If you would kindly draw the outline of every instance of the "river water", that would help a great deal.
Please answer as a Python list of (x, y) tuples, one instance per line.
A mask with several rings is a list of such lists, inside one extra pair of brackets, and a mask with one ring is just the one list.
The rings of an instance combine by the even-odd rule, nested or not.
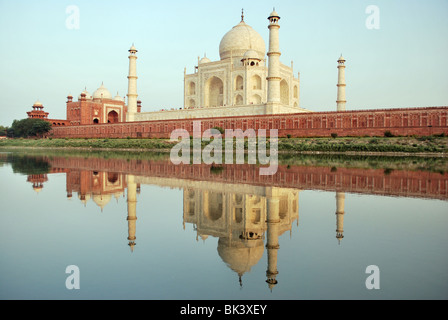
[(366, 299), (448, 299), (448, 173), (446, 159), (324, 156), (288, 156), (283, 158), (274, 176), (259, 176), (260, 165), (174, 165), (166, 155), (145, 153), (44, 151), (20, 151), (0, 150), (0, 237), (0, 299), (189, 299), (233, 300)]

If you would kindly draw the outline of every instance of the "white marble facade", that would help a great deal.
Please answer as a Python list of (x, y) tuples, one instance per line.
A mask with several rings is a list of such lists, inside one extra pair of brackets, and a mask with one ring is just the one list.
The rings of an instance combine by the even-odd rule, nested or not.
[[(183, 108), (148, 112), (136, 113), (134, 117), (127, 117), (136, 121), (176, 119), (273, 114), (308, 112), (310, 111), (300, 108), (300, 88), (299, 73), (296, 78), (293, 73), (293, 66), (287, 66), (281, 63), (275, 64), (278, 69), (275, 74), (281, 76), (278, 80), (280, 84), (279, 89), (280, 103), (268, 103), (268, 67), (265, 42), (259, 33), (244, 21), (243, 14), (240, 22), (224, 35), (220, 42), (219, 48), (220, 60), (212, 61), (205, 56), (199, 60), (193, 74), (188, 74), (184, 70), (184, 103)], [(274, 34), (270, 31), (270, 44), (274, 35), (274, 42), (278, 47), (278, 31)], [(270, 17), (278, 15), (274, 11)]]

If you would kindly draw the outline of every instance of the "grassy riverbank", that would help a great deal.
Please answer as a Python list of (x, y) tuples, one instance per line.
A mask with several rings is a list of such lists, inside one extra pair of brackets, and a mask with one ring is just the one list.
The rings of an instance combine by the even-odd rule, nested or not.
[[(448, 137), (443, 136), (429, 136), (425, 137), (347, 137), (325, 138), (280, 138), (278, 142), (278, 148), (279, 152), (291, 153), (304, 152), (325, 152), (348, 153), (405, 153), (416, 154), (423, 153), (442, 155), (448, 155)], [(176, 143), (167, 139), (7, 139), (5, 140), (0, 140), (0, 147), (48, 148), (106, 149), (123, 150), (169, 151)], [(202, 142), (202, 146), (206, 146), (207, 142)], [(224, 141), (223, 139), (223, 150), (225, 150)], [(234, 143), (234, 151), (236, 148), (236, 143)]]

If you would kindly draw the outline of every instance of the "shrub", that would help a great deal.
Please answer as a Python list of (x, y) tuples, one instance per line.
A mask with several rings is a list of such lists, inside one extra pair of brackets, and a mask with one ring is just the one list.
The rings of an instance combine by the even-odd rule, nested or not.
[(393, 137), (394, 135), (390, 132), (392, 131), (387, 130), (384, 132), (384, 136), (387, 137)]

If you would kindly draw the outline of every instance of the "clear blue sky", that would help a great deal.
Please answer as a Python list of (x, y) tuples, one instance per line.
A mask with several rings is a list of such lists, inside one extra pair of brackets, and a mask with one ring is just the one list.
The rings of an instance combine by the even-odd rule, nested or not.
[[(301, 106), (315, 111), (336, 110), (337, 60), (341, 52), (346, 59), (347, 110), (359, 109), (438, 106), (448, 106), (448, 0), (339, 0), (303, 1), (299, 0), (217, 1), (212, 0), (118, 1), (102, 0), (80, 1), (50, 1), (0, 0), (0, 74), (1, 112), (0, 125), (10, 125), (14, 119), (23, 119), (36, 100), (40, 99), (51, 118), (66, 118), (65, 102), (68, 94), (77, 97), (86, 86), (91, 95), (103, 82), (114, 96), (117, 92), (123, 97), (127, 91), (128, 51), (133, 42), (138, 50), (138, 91), (144, 111), (152, 111), (167, 107), (181, 107), (183, 103), (183, 72), (192, 73), (198, 57), (206, 54), (212, 60), (219, 60), (219, 43), (224, 34), (240, 21), (241, 9), (245, 10), (245, 21), (261, 34), (268, 45), (267, 17), (274, 7), (281, 17), (280, 46), (282, 52), (281, 61), (288, 66), (294, 60), (294, 73), (301, 72)], [(67, 18), (66, 7), (76, 5), (79, 9), (79, 29), (69, 29), (66, 25)], [(376, 5), (379, 10), (379, 29), (368, 29), (365, 22), (371, 14), (365, 12), (368, 5)]]

